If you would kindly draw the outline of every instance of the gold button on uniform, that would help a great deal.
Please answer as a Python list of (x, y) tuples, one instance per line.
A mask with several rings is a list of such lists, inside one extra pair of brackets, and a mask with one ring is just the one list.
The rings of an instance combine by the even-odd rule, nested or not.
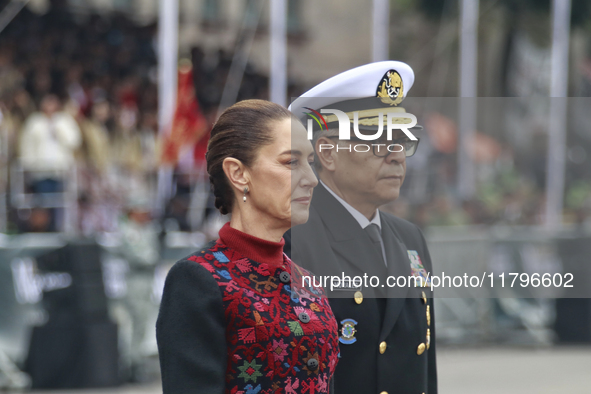
[(430, 347), (430, 329), (427, 329), (427, 334), (426, 338), (427, 342), (426, 346), (428, 350)]
[(379, 344), (379, 348), (380, 354), (384, 354), (386, 350), (387, 346), (387, 343), (384, 341), (383, 341)]
[(424, 291), (422, 291), (422, 301), (425, 305), (427, 302), (427, 300), (426, 295)]
[(431, 318), (430, 311), (430, 307), (431, 306), (427, 305), (426, 310), (426, 314), (427, 322), (428, 326), (430, 326)]
[(424, 352), (426, 347), (424, 343), (422, 343), (418, 346), (417, 351), (417, 353), (418, 355), (422, 355)]
[(363, 301), (363, 295), (361, 291), (358, 291), (354, 293), (354, 299), (357, 304), (361, 304)]
[(389, 394), (387, 393), (389, 392), (383, 391), (379, 394)]

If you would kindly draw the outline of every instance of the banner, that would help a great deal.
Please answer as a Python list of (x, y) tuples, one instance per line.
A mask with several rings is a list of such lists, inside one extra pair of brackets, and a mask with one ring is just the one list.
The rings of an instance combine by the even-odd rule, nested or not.
[(200, 142), (205, 143), (207, 141), (202, 141), (209, 131), (207, 123), (200, 109), (195, 93), (192, 71), (192, 67), (189, 63), (179, 65), (177, 102), (170, 132), (166, 133), (163, 137), (163, 151), (161, 159), (162, 164), (176, 165), (179, 159), (179, 153), (182, 147), (187, 146), (194, 146)]

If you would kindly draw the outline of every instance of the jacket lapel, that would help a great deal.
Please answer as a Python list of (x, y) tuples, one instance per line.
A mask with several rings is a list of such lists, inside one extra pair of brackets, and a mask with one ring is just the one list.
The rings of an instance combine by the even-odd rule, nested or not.
[[(330, 193), (321, 183), (315, 188), (312, 202), (312, 206), (317, 212), (326, 228), (331, 235), (330, 240), (332, 250), (341, 259), (353, 265), (369, 275), (378, 275), (381, 281), (385, 281), (388, 275), (409, 277), (411, 273), (407, 249), (393, 225), (382, 214), (381, 219), (384, 246), (388, 260), (388, 268), (382, 270), (376, 267), (383, 266), (382, 259), (376, 250), (372, 247), (370, 238), (351, 215)], [(380, 334), (380, 340), (384, 340), (395, 325), (396, 321), (402, 310), (409, 290), (408, 285), (401, 288), (386, 286), (387, 301)], [(341, 272), (331, 273), (340, 276)], [(370, 264), (377, 261), (381, 264)]]
[[(385, 268), (382, 262), (382, 258), (376, 249), (371, 246), (371, 241), (368, 235), (342, 204), (337, 201), (321, 183), (315, 189), (312, 204), (321, 218), (330, 235), (331, 248), (342, 259), (361, 270), (361, 272), (382, 277), (385, 273)], [(341, 271), (332, 274), (341, 276)]]

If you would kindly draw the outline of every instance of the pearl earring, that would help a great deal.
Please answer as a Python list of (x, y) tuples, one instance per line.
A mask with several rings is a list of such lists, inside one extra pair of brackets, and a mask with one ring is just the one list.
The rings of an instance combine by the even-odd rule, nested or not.
[(244, 189), (243, 202), (246, 202), (247, 198), (246, 199), (246, 195), (248, 192), (248, 187), (245, 187)]

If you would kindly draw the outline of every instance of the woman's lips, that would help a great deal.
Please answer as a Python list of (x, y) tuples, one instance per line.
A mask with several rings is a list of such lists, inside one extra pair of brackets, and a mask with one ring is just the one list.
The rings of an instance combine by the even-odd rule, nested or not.
[(309, 204), (311, 200), (311, 197), (299, 197), (301, 198), (293, 199), (292, 202), (295, 202), (305, 204)]

